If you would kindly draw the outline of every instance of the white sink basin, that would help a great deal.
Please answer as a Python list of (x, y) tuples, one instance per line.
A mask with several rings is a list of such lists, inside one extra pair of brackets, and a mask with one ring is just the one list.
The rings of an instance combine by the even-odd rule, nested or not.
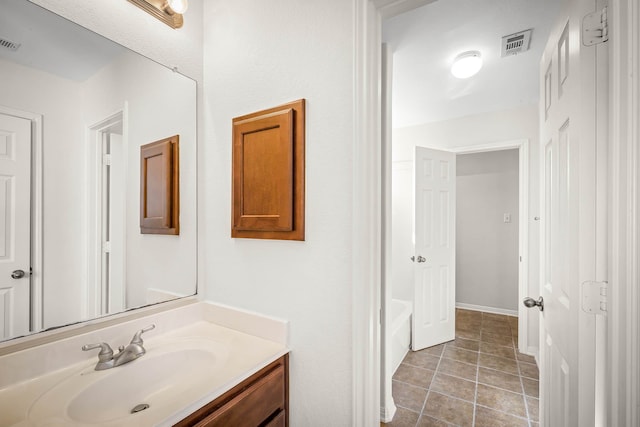
[[(86, 366), (68, 377), (46, 392), (35, 401), (29, 410), (28, 417), (31, 422), (44, 425), (122, 425), (127, 418), (137, 417), (140, 425), (147, 425), (144, 420), (161, 419), (182, 402), (186, 405), (209, 390), (214, 377), (229, 356), (224, 344), (213, 341), (197, 339), (170, 340), (154, 346), (148, 346), (144, 356), (130, 363), (104, 371), (93, 371), (94, 364)], [(131, 409), (141, 404), (147, 404), (148, 408), (133, 414)]]

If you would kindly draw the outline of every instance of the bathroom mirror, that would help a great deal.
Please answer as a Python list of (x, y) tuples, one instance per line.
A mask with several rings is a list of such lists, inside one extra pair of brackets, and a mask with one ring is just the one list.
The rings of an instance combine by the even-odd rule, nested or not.
[[(0, 341), (194, 294), (196, 290), (197, 259), (196, 220), (196, 82), (26, 0), (2, 0), (0, 23)], [(140, 234), (140, 146), (178, 135), (179, 235)]]

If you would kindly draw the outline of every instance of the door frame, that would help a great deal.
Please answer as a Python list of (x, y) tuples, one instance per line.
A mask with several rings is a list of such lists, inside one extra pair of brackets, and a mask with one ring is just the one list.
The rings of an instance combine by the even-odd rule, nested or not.
[(608, 260), (609, 296), (608, 331), (609, 343), (606, 356), (609, 362), (607, 368), (607, 391), (609, 412), (606, 417), (607, 425), (638, 425), (640, 421), (640, 315), (637, 309), (640, 305), (640, 291), (637, 286), (640, 281), (640, 173), (640, 68), (640, 8), (635, 0), (611, 0), (609, 10), (611, 32), (610, 37), (610, 85), (609, 104), (610, 116), (608, 164), (609, 168), (609, 226)]
[[(520, 260), (518, 267), (518, 302), (530, 294), (528, 277), (529, 273), (529, 139), (518, 139), (472, 146), (454, 147), (446, 150), (459, 154), (467, 154), (518, 149), (519, 163), (519, 185), (518, 189), (519, 209), (518, 247)], [(528, 338), (529, 318), (530, 311), (522, 304), (518, 303), (518, 350), (522, 353), (532, 355), (538, 358), (538, 347), (530, 347)]]
[(30, 332), (38, 331), (43, 329), (43, 288), (44, 284), (43, 265), (43, 115), (0, 105), (0, 113), (27, 120), (31, 122), (31, 215), (31, 257), (30, 266), (32, 270), (30, 281)]
[[(86, 166), (87, 185), (86, 189), (87, 251), (87, 271), (85, 293), (83, 299), (82, 318), (93, 318), (103, 316), (107, 314), (109, 295), (103, 287), (102, 273), (103, 267), (103, 256), (102, 239), (96, 236), (102, 236), (103, 222), (102, 208), (104, 199), (103, 180), (103, 160), (102, 147), (104, 135), (115, 125), (120, 123), (123, 128), (123, 149), (126, 154), (127, 146), (127, 128), (128, 106), (126, 102), (122, 109), (87, 127), (86, 134)], [(126, 270), (126, 245), (121, 255), (124, 268), (123, 275)], [(123, 291), (123, 306), (126, 306), (126, 291)], [(123, 239), (126, 243), (126, 226), (125, 226)], [(121, 214), (126, 217), (126, 208)], [(125, 157), (124, 170), (127, 166)], [(122, 282), (125, 287), (125, 282), (124, 277)]]
[[(381, 261), (382, 255), (381, 227), (381, 168), (382, 154), (386, 148), (381, 140), (380, 57), (382, 19), (408, 10), (427, 4), (430, 0), (353, 0), (354, 55), (353, 92), (354, 140), (352, 227), (353, 246), (352, 273), (353, 292), (352, 329), (353, 336), (352, 373), (353, 385), (352, 426), (372, 426), (379, 422), (380, 410)], [(618, 425), (634, 425), (640, 421), (637, 406), (640, 395), (640, 361), (640, 325), (635, 307), (640, 306), (640, 293), (635, 287), (640, 277), (640, 241), (626, 233), (640, 230), (640, 155), (635, 144), (639, 144), (640, 98), (640, 12), (633, 0), (610, 0), (612, 62), (609, 67), (612, 80), (610, 109), (611, 121), (611, 151), (615, 156), (609, 160), (616, 166), (629, 163), (625, 169), (610, 169), (617, 171), (607, 189), (611, 201), (609, 230), (612, 237), (609, 243), (609, 260), (610, 280), (620, 279), (612, 289), (611, 300), (612, 312), (609, 324), (609, 355), (607, 389), (611, 402), (607, 419), (622, 420)], [(612, 360), (621, 361), (620, 367), (630, 366), (632, 375), (627, 370), (613, 368)], [(624, 258), (612, 263), (611, 256), (624, 249)], [(628, 207), (623, 199), (628, 195), (633, 196)]]

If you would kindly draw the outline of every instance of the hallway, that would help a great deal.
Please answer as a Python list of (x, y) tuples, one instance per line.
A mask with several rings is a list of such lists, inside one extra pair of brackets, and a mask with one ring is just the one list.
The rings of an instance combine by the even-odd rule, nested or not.
[(382, 426), (416, 427), (439, 426), (509, 426), (538, 427), (539, 388), (538, 369), (533, 357), (517, 352), (517, 339), (518, 321), (516, 317), (456, 309), (456, 340), (416, 352), (409, 352), (393, 377), (393, 395), (397, 410), (393, 422)]

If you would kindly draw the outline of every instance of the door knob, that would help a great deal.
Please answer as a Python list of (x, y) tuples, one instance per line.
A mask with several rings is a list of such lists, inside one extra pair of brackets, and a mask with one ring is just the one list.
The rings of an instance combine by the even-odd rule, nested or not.
[(526, 297), (523, 301), (523, 303), (526, 307), (531, 308), (537, 306), (541, 312), (544, 310), (544, 304), (543, 297), (539, 297), (537, 301), (530, 297)]
[(419, 256), (418, 255), (417, 260), (418, 263), (422, 263), (426, 262), (426, 258), (422, 257), (423, 256)]
[(14, 279), (19, 279), (24, 277), (25, 276), (25, 272), (22, 270), (15, 270), (11, 273), (11, 277)]

